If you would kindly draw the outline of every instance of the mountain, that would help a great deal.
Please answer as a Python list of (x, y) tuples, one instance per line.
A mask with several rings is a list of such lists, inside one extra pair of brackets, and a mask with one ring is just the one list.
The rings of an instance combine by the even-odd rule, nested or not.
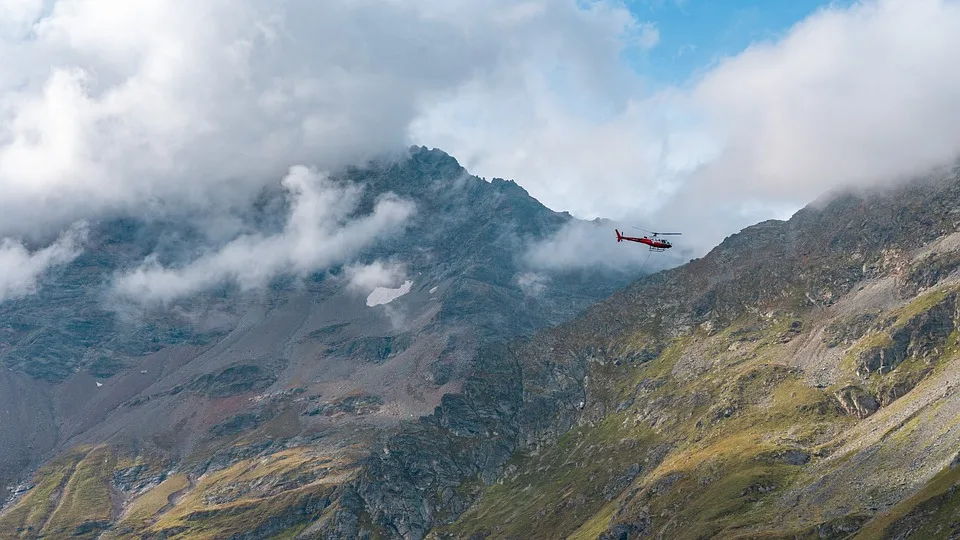
[[(420, 202), (420, 221), (362, 252), (364, 262), (402, 260), (408, 265), (408, 291), (387, 304), (370, 307), (344, 283), (348, 269), (335, 267), (301, 283), (280, 279), (263, 295), (217, 290), (138, 321), (107, 319), (92, 278), (157, 252), (190, 253), (168, 224), (104, 223), (100, 247), (46, 278), (38, 294), (18, 301), (7, 312), (3, 406), (19, 419), (3, 425), (3, 440), (42, 446), (43, 463), (0, 515), (0, 526), (23, 537), (152, 538), (593, 538), (949, 538), (957, 536), (960, 359), (960, 168), (885, 190), (835, 193), (804, 208), (787, 221), (767, 220), (729, 237), (702, 258), (646, 277), (604, 270), (536, 272), (543, 288), (526, 285), (525, 245), (561, 230), (572, 218), (543, 209), (512, 182), (476, 180), (443, 153), (419, 148), (407, 159), (376, 163), (343, 175), (369, 188), (366, 210), (387, 189)], [(256, 212), (277, 216), (275, 195), (266, 193)], [(23, 472), (35, 468), (4, 458)]]
[(460, 393), (445, 395), (436, 410), (384, 442), (314, 528), (325, 538), (580, 538), (584, 539), (685, 538), (956, 538), (959, 470), (960, 355), (960, 168), (892, 189), (834, 194), (799, 211), (789, 221), (766, 221), (732, 235), (700, 260), (635, 281), (572, 320), (507, 345), (482, 348)]
[[(369, 216), (385, 194), (414, 203), (415, 215), (403, 226), (374, 235), (350, 234), (337, 241), (359, 244), (353, 261), (394, 283), (358, 286), (354, 266), (335, 263), (299, 279), (281, 273), (263, 289), (250, 290), (226, 282), (185, 295), (170, 304), (134, 309), (111, 296), (113, 278), (151, 262), (178, 269), (209, 253), (218, 232), (203, 216), (114, 216), (91, 225), (85, 249), (74, 261), (47, 271), (34, 294), (0, 303), (0, 483), (10, 496), (0, 517), (0, 527), (24, 537), (264, 537), (303, 529), (325, 510), (344, 505), (338, 493), (356, 478), (380, 437), (396, 432), (404, 422), (430, 413), (446, 394), (457, 393), (472, 370), (477, 351), (559, 324), (640, 276), (639, 268), (551, 269), (530, 264), (528, 250), (572, 224), (602, 228), (547, 209), (511, 180), (475, 178), (443, 151), (414, 146), (407, 155), (390, 157), (335, 173), (334, 181), (360, 190), (356, 205), (344, 219)], [(233, 218), (258, 238), (282, 233), (293, 202), (281, 186), (271, 187)]]

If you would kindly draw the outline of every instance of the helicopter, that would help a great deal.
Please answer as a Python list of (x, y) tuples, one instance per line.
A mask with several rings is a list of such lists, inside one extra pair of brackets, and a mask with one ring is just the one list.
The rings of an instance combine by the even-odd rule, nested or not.
[(625, 240), (645, 244), (649, 246), (650, 251), (662, 252), (672, 247), (672, 245), (668, 240), (660, 239), (657, 237), (668, 235), (679, 235), (683, 233), (671, 232), (658, 232), (648, 231), (635, 227), (634, 228), (650, 233), (651, 236), (635, 237), (625, 236), (617, 229), (615, 229), (618, 243)]

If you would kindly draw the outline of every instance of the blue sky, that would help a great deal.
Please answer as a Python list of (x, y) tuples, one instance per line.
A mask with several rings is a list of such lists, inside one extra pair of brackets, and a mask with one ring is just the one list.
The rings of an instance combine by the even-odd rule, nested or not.
[(855, 0), (627, 0), (627, 4), (640, 20), (654, 23), (659, 31), (659, 43), (652, 49), (629, 59), (640, 74), (655, 86), (671, 84), (681, 85), (713, 65), (720, 58), (738, 53), (753, 43), (775, 39), (783, 35), (794, 25), (822, 7), (831, 5), (850, 6)]

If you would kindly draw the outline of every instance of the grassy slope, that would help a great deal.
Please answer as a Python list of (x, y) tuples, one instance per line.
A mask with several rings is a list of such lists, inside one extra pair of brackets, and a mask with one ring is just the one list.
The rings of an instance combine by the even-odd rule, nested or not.
[(914, 538), (942, 538), (956, 532), (956, 517), (960, 511), (960, 467), (946, 468), (929, 481), (923, 489), (905, 499), (899, 504), (870, 521), (854, 536), (854, 540), (865, 540), (877, 538), (889, 538), (912, 528)]
[(38, 530), (50, 537), (69, 537), (85, 527), (90, 531), (73, 537), (93, 538), (103, 532), (103, 539), (132, 538), (147, 533), (160, 533), (169, 538), (224, 538), (239, 533), (249, 533), (261, 527), (268, 527), (274, 537), (289, 537), (308, 526), (323, 510), (326, 495), (337, 485), (353, 474), (352, 461), (325, 455), (309, 447), (288, 448), (267, 456), (241, 460), (224, 469), (193, 479), (182, 473), (170, 474), (162, 482), (130, 498), (119, 516), (112, 516), (112, 478), (115, 471), (132, 464), (118, 459), (108, 447), (77, 448), (52, 462), (37, 473), (34, 488), (0, 518), (0, 529), (17, 531), (21, 538), (35, 538)]
[[(112, 451), (105, 447), (95, 447), (78, 463), (64, 489), (57, 506), (43, 530), (44, 535), (56, 536), (69, 534), (84, 524), (94, 523), (103, 524), (108, 523), (112, 516), (111, 487), (112, 476), (116, 463), (116, 459)], [(87, 536), (92, 538), (97, 535), (92, 531)]]
[(104, 524), (110, 521), (112, 512), (111, 491), (111, 477), (116, 464), (116, 457), (107, 447), (83, 447), (69, 452), (40, 469), (34, 479), (35, 486), (10, 510), (0, 517), (0, 529), (14, 531), (22, 538), (36, 537), (38, 532), (51, 537), (72, 536), (79, 538), (94, 538), (99, 528), (96, 524)]
[[(860, 451), (855, 449), (847, 456), (830, 455), (845, 442), (848, 431), (862, 420), (843, 414), (833, 395), (837, 387), (815, 388), (802, 379), (802, 372), (783, 363), (779, 338), (789, 322), (744, 321), (710, 337), (702, 331), (678, 340), (655, 360), (639, 366), (594, 365), (593, 378), (608, 383), (592, 392), (606, 403), (608, 413), (601, 422), (572, 430), (542, 455), (514, 458), (515, 472), (484, 491), (479, 501), (453, 525), (436, 530), (463, 538), (477, 532), (490, 533), (489, 538), (531, 537), (544, 538), (596, 538), (614, 523), (634, 523), (670, 538), (761, 538), (818, 536), (818, 525), (833, 521), (833, 528), (842, 531), (851, 519), (857, 526), (869, 518), (854, 511), (841, 518), (832, 517), (852, 494), (839, 487), (820, 509), (803, 514), (784, 515), (784, 495), (792, 487), (814, 484), (819, 479), (807, 473), (811, 465), (830, 458), (833, 469), (840, 469)], [(960, 505), (960, 496), (954, 493), (958, 473), (948, 469), (915, 496), (867, 523), (865, 531), (884, 529), (922, 511), (924, 529), (941, 530), (951, 511)], [(874, 390), (901, 380), (940, 377), (956, 353), (955, 334), (940, 357), (908, 360), (888, 375), (872, 377), (865, 386)], [(916, 417), (893, 427), (873, 449), (891, 463), (897, 463), (899, 449), (925, 435), (913, 432), (920, 420)], [(947, 289), (931, 292), (886, 315), (896, 329), (945, 298)], [(685, 375), (676, 365), (708, 358), (712, 368), (696, 377)], [(852, 345), (851, 352), (886, 341), (884, 336), (868, 335)], [(913, 392), (889, 404), (891, 411), (910, 406)], [(633, 482), (622, 474), (634, 462), (641, 470)], [(618, 404), (633, 394), (636, 403), (618, 411)], [(645, 337), (630, 339), (639, 349)], [(851, 362), (845, 362), (845, 371), (854, 369)], [(669, 449), (661, 462), (658, 452)]]
[[(322, 504), (313, 504), (325, 497), (333, 487), (351, 473), (343, 469), (350, 464), (319, 453), (307, 447), (297, 447), (284, 450), (267, 456), (241, 460), (224, 469), (200, 477), (195, 484), (184, 489), (183, 480), (177, 479), (175, 485), (160, 485), (136, 499), (125, 523), (133, 525), (135, 530), (157, 533), (162, 532), (172, 538), (222, 538), (267, 526), (271, 520), (283, 521), (285, 515), (297, 515), (290, 527), (298, 530), (306, 527), (322, 508)], [(169, 495), (178, 490), (178, 500), (169, 506), (160, 504), (159, 498)], [(150, 520), (136, 522), (134, 517), (150, 513)]]
[[(186, 474), (176, 474), (168, 477), (154, 488), (139, 496), (130, 503), (125, 512), (118, 522), (117, 531), (129, 531), (143, 530), (149, 527), (157, 514), (166, 509), (176, 495), (190, 486), (190, 480)], [(123, 536), (118, 532), (114, 532), (105, 536), (107, 538), (119, 538)]]
[(16, 531), (19, 537), (26, 538), (36, 536), (39, 531), (43, 529), (56, 509), (64, 488), (71, 477), (78, 464), (85, 456), (85, 452), (78, 450), (58, 457), (40, 469), (35, 476), (34, 481), (35, 486), (26, 494), (20, 500), (12, 509), (0, 516), (0, 530), (11, 531)]

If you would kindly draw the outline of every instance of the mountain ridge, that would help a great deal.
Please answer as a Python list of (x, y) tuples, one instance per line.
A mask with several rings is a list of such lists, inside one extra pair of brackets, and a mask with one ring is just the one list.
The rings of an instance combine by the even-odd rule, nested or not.
[[(420, 222), (393, 243), (394, 254), (415, 249), (418, 241), (439, 241), (411, 272), (424, 272), (400, 298), (407, 330), (396, 332), (387, 317), (374, 332), (354, 294), (337, 288), (346, 268), (306, 281), (305, 289), (281, 283), (270, 290), (269, 302), (243, 316), (251, 332), (236, 331), (208, 347), (202, 371), (190, 371), (190, 354), (169, 348), (154, 352), (152, 365), (179, 375), (153, 391), (123, 402), (127, 410), (159, 403), (158, 412), (179, 420), (165, 426), (136, 426), (149, 435), (136, 444), (117, 444), (104, 431), (74, 439), (75, 444), (35, 475), (35, 484), (0, 514), (3, 525), (26, 535), (39, 530), (108, 538), (775, 538), (903, 537), (924, 528), (933, 537), (947, 537), (960, 433), (949, 419), (960, 406), (951, 389), (960, 383), (960, 176), (957, 171), (879, 192), (835, 193), (800, 210), (788, 220), (766, 220), (727, 237), (702, 258), (636, 280), (608, 269), (558, 271), (551, 275), (548, 297), (533, 295), (518, 280), (522, 230), (545, 238), (571, 220), (567, 214), (545, 214), (518, 229), (502, 228), (491, 216), (513, 216), (511, 224), (537, 206), (508, 181), (486, 183), (495, 197), (477, 198), (485, 181), (469, 176), (441, 151), (413, 151), (423, 159), (400, 160), (350, 172), (382, 193), (389, 183), (437, 174), (466, 204), (458, 206), (434, 196), (439, 218)], [(318, 358), (339, 358), (321, 370), (291, 360), (297, 356), (247, 355), (239, 362), (223, 362), (224, 354), (259, 347), (273, 331), (293, 350), (309, 343)], [(386, 375), (429, 394), (414, 410), (397, 408), (397, 395), (387, 391)], [(319, 317), (323, 299), (353, 297), (337, 317)], [(77, 511), (76, 487), (99, 504)], [(361, 261), (390, 260), (391, 252), (362, 255)], [(176, 412), (207, 403), (199, 417)], [(177, 433), (209, 433), (186, 444)], [(474, 220), (466, 208), (486, 212)]]
[[(257, 492), (264, 505), (285, 516), (288, 500), (320, 501), (330, 478), (346, 478), (379, 432), (429, 410), (446, 393), (461, 386), (473, 351), (482, 344), (534, 331), (569, 316), (636, 275), (635, 271), (534, 269), (543, 279), (534, 290), (517, 280), (527, 271), (523, 254), (528, 245), (555, 233), (573, 218), (549, 210), (512, 182), (488, 182), (468, 174), (451, 155), (417, 146), (407, 154), (332, 174), (331, 181), (364, 188), (351, 215), (365, 216), (384, 192), (417, 199), (417, 213), (411, 222), (359, 252), (352, 265), (338, 264), (296, 280), (280, 274), (261, 290), (246, 292), (229, 283), (128, 316), (105, 303), (112, 276), (151, 257), (172, 272), (221, 248), (231, 238), (195, 227), (200, 221), (139, 220), (121, 216), (93, 224), (86, 248), (73, 262), (51, 269), (35, 294), (0, 305), (0, 316), (7, 328), (0, 354), (0, 384), (11, 389), (1, 407), (10, 417), (0, 438), (10, 444), (0, 454), (0, 479), (19, 495), (5, 505), (2, 521), (29, 537), (53, 514), (61, 515), (51, 533), (73, 523), (91, 534), (127, 527), (139, 534), (167, 522), (122, 521), (151, 490), (185, 485), (207, 489), (203, 479), (230, 474), (238, 464), (284, 455), (287, 473), (304, 479)], [(66, 487), (78, 471), (95, 475), (116, 506), (106, 515), (62, 514)], [(265, 189), (252, 208), (241, 213), (241, 233), (281, 234), (291, 202), (281, 189)], [(351, 288), (358, 267), (401, 273), (412, 284), (407, 292), (381, 305), (365, 305), (368, 289)], [(117, 461), (116, 478), (84, 467), (104, 451)], [(46, 461), (35, 479), (17, 489), (23, 471), (30, 470)], [(55, 507), (37, 506), (45, 493), (61, 494)], [(335, 472), (323, 464), (326, 458), (342, 465)], [(259, 513), (254, 522), (269, 523), (269, 512)], [(175, 504), (162, 514), (179, 515)]]
[[(913, 184), (891, 194), (837, 195), (827, 204), (806, 206), (789, 221), (767, 220), (729, 237), (702, 259), (638, 280), (586, 310), (581, 316), (539, 333), (530, 342), (479, 358), (479, 387), (448, 397), (421, 425), (387, 443), (358, 492), (367, 505), (356, 522), (374, 523), (381, 534), (405, 538), (513, 537), (508, 533), (550, 537), (631, 538), (654, 534), (653, 514), (632, 514), (628, 505), (612, 514), (581, 514), (579, 506), (600, 510), (644, 480), (644, 470), (658, 470), (678, 448), (661, 427), (637, 440), (628, 429), (618, 441), (615, 419), (623, 419), (626, 411), (638, 411), (654, 425), (683, 426), (674, 415), (704, 415), (694, 432), (742, 415), (752, 403), (751, 379), (761, 384), (752, 391), (788, 387), (796, 398), (798, 427), (810, 413), (821, 421), (815, 436), (825, 441), (881, 409), (876, 403), (901, 400), (936, 370), (905, 367), (886, 373), (892, 399), (874, 398), (877, 386), (864, 386), (863, 377), (820, 350), (815, 362), (793, 360), (781, 350), (773, 361), (757, 357), (757, 351), (816, 346), (806, 338), (820, 313), (832, 309), (862, 311), (864, 304), (857, 294), (880, 286), (889, 292), (886, 299), (874, 292), (865, 293), (877, 307), (895, 312), (910, 333), (907, 341), (933, 339), (946, 344), (949, 332), (926, 337), (928, 308), (942, 305), (918, 294), (926, 289), (910, 284), (919, 280), (928, 288), (956, 274), (957, 224), (955, 208), (960, 202), (960, 178), (953, 174), (934, 186)], [(741, 498), (753, 499), (781, 489), (797, 468), (818, 460), (818, 454), (794, 443), (761, 450), (758, 459), (772, 464), (757, 487), (746, 486)], [(831, 520), (806, 525), (822, 538), (859, 530), (868, 520), (861, 515), (838, 514)], [(730, 370), (745, 369), (742, 389), (729, 394), (722, 379), (701, 385), (701, 377), (714, 378), (726, 360)], [(581, 521), (567, 530), (535, 527), (531, 514), (567, 522), (579, 513)], [(414, 447), (458, 448), (449, 465), (436, 461), (437, 450), (420, 457)], [(690, 475), (670, 473), (643, 489), (664, 490)], [(583, 498), (597, 477), (608, 479), (602, 499)], [(791, 401), (773, 393), (774, 408), (791, 419)], [(569, 479), (562, 484), (550, 484), (550, 463), (566, 463), (556, 471)], [(574, 506), (556, 506), (559, 493), (580, 494)], [(955, 348), (926, 349), (934, 365)], [(695, 534), (673, 523), (655, 533)], [(692, 387), (692, 410), (676, 391)], [(614, 468), (589, 464), (599, 456), (614, 460)], [(773, 522), (760, 523), (756, 535), (772, 535)], [(913, 264), (904, 266), (905, 251), (920, 249)], [(737, 460), (717, 446), (713, 460)], [(946, 249), (946, 255), (930, 255), (930, 241)], [(693, 513), (688, 515), (702, 535), (706, 530)], [(364, 529), (334, 528), (347, 537)], [(685, 514), (682, 505), (665, 527)], [(622, 387), (616, 382), (625, 377), (637, 383)], [(765, 476), (787, 475), (765, 485)], [(397, 476), (399, 471), (419, 471), (412, 477)], [(726, 349), (710, 349), (709, 343), (725, 343)], [(491, 433), (506, 435), (498, 446)], [(547, 506), (530, 507), (531, 499)], [(794, 277), (785, 267), (800, 269)], [(848, 345), (860, 345), (856, 334)], [(704, 516), (716, 513), (706, 505)], [(705, 435), (692, 435), (694, 444)], [(594, 455), (578, 449), (594, 448)]]
[[(624, 489), (611, 495), (590, 494), (579, 503), (589, 508), (578, 523), (540, 532), (544, 537), (627, 538), (667, 535), (672, 537), (789, 538), (840, 538), (884, 519), (882, 511), (842, 512), (860, 496), (838, 487), (832, 505), (809, 504), (778, 528), (769, 512), (796, 506), (794, 489), (762, 510), (752, 510), (789, 487), (798, 470), (828, 459), (831, 439), (915, 400), (935, 403), (938, 398), (915, 390), (938, 378), (942, 364), (950, 365), (957, 319), (936, 309), (952, 296), (927, 289), (956, 283), (958, 176), (952, 173), (940, 185), (902, 187), (893, 196), (839, 197), (823, 208), (804, 208), (789, 222), (767, 221), (728, 238), (704, 258), (634, 283), (565, 325), (581, 349), (604, 351), (585, 363), (599, 384), (576, 428), (545, 458), (532, 452), (526, 472), (515, 473), (488, 488), (455, 530), (459, 537), (484, 531), (494, 538), (519, 531), (511, 522), (534, 526), (525, 516), (538, 511), (570, 523), (549, 505), (530, 508), (529, 500), (554, 500), (559, 491), (579, 498), (592, 491), (593, 475)], [(915, 352), (872, 346), (870, 329), (848, 336), (846, 348), (822, 333), (873, 306), (894, 319), (878, 330), (904, 336)], [(773, 248), (790, 245), (791, 225), (810, 233), (811, 246), (795, 250), (797, 290), (767, 288), (767, 277), (793, 262)], [(587, 459), (610, 458), (621, 468), (591, 468), (591, 478), (559, 485), (548, 484), (551, 468), (559, 475), (576, 475), (575, 468), (552, 465)], [(884, 476), (841, 467), (845, 480), (828, 484), (810, 472), (808, 498), (831, 486), (867, 482), (883, 487)], [(872, 366), (872, 351), (883, 351), (898, 364), (876, 374), (876, 366), (861, 373), (845, 362), (861, 347), (867, 347), (862, 366)], [(790, 443), (765, 443), (779, 429), (810, 429), (815, 431)], [(750, 253), (773, 251), (764, 267), (751, 271)], [(738, 246), (750, 248), (736, 258), (737, 271), (721, 273)], [(920, 490), (939, 468), (932, 464), (912, 486)], [(755, 451), (751, 440), (757, 424), (768, 431)], [(680, 289), (687, 291), (685, 307), (668, 305)], [(734, 448), (759, 460), (759, 466), (741, 462)], [(544, 487), (519, 496), (518, 488), (531, 483)], [(955, 456), (939, 451), (938, 462), (945, 467)], [(614, 321), (627, 318), (633, 323), (610, 331)], [(810, 518), (822, 510), (830, 519), (811, 523)], [(886, 500), (904, 501), (903, 491), (893, 491)], [(742, 486), (742, 492), (730, 493), (724, 485)], [(939, 397), (953, 411), (949, 393)], [(723, 428), (724, 421), (740, 426), (745, 439), (735, 427)], [(686, 460), (702, 463), (691, 469), (681, 464)], [(654, 317), (648, 325), (640, 315), (636, 310)], [(852, 223), (857, 226), (837, 227), (837, 219)], [(584, 454), (580, 445), (594, 448), (593, 454)], [(863, 455), (876, 451), (864, 442)], [(839, 321), (827, 315), (832, 309), (840, 314)], [(922, 449), (934, 438), (916, 441)], [(629, 429), (638, 421), (650, 428)], [(884, 388), (896, 390), (884, 400)], [(634, 355), (647, 357), (638, 365)], [(893, 464), (904, 463), (886, 454)]]

